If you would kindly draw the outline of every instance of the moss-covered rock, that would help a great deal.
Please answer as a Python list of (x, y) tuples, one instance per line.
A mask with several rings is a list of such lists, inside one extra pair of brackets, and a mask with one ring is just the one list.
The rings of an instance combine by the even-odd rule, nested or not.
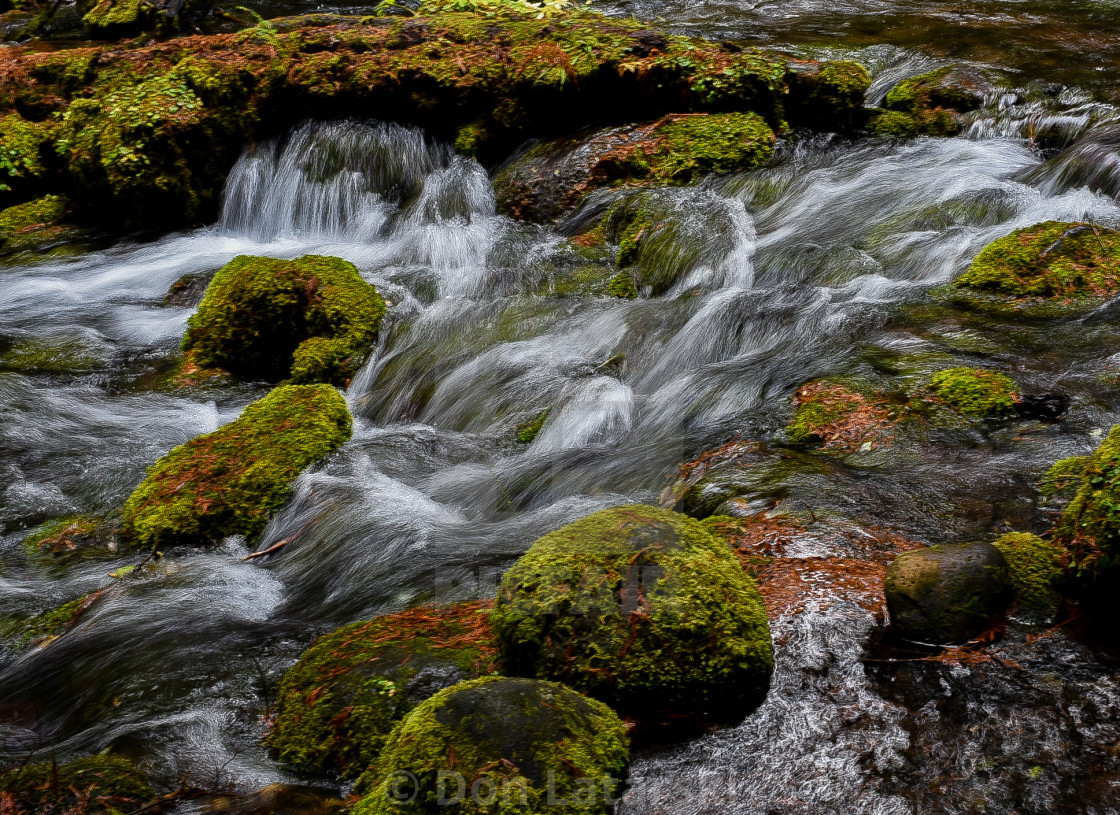
[(951, 294), (961, 301), (992, 309), (1047, 313), (1046, 306), (1065, 306), (1067, 310), (1094, 305), (1120, 291), (1120, 232), (1087, 223), (1049, 221), (1018, 230), (989, 244), (975, 258), (967, 271), (953, 283)]
[(0, 201), (5, 201), (3, 194), (36, 188), (50, 171), (53, 141), (56, 136), (56, 124), (52, 122), (29, 121), (18, 113), (12, 112), (0, 118)]
[(1056, 542), (1048, 541), (1029, 533), (1007, 533), (992, 544), (1004, 557), (1008, 566), (1011, 585), (1018, 596), (1021, 610), (1028, 615), (1044, 619), (1052, 619), (1061, 600), (1059, 588), (1065, 573), (1064, 567), (1067, 555), (1064, 547)]
[(772, 649), (765, 611), (752, 580), (744, 575), (725, 543), (714, 539), (697, 521), (675, 512), (633, 504), (599, 512), (541, 537), (503, 578), (492, 622), (506, 672), (556, 680), (624, 709), (648, 711), (676, 706), (687, 709), (713, 706), (731, 716), (741, 703), (755, 702), (758, 691), (766, 686), (772, 666)]
[(884, 592), (893, 629), (903, 638), (928, 643), (959, 643), (979, 634), (1004, 610), (1013, 595), (1006, 561), (998, 549), (987, 542), (936, 546), (904, 553), (891, 564), (884, 578)]
[(611, 278), (608, 284), (608, 293), (612, 296), (621, 299), (634, 299), (638, 297), (638, 293), (633, 276), (629, 272), (623, 271)]
[(147, 476), (124, 504), (122, 515), (122, 536), (133, 546), (166, 545), (215, 541), (229, 535), (258, 536), (271, 516), (286, 501), (292, 483), (303, 469), (327, 455), (350, 437), (352, 421), (343, 396), (328, 385), (290, 385), (277, 388), (266, 397), (248, 406), (236, 421), (173, 449), (149, 469)]
[(926, 135), (942, 137), (956, 135), (961, 129), (960, 114), (975, 109), (981, 102), (978, 78), (952, 67), (946, 67), (900, 81), (887, 93), (884, 110), (875, 111), (869, 118), (868, 129), (881, 135), (900, 137)]
[(88, 231), (65, 222), (70, 213), (69, 201), (63, 196), (49, 195), (0, 211), (0, 254), (40, 250), (62, 243), (75, 240), (88, 235)]
[(888, 445), (894, 436), (897, 413), (883, 394), (875, 392), (865, 394), (845, 383), (823, 380), (808, 383), (797, 390), (793, 398), (794, 412), (787, 429), (791, 441), (798, 444), (821, 443), (825, 448), (850, 452), (861, 448)]
[[(647, 23), (577, 11), (539, 19), (540, 13), (510, 5), (471, 12), (436, 12), (419, 18), (314, 16), (264, 22), (239, 33), (175, 38), (155, 43), (121, 43), (110, 50), (98, 45), (57, 50), (11, 49), (0, 85), (0, 117), (19, 113), (18, 131), (35, 130), (11, 162), (19, 177), (3, 207), (46, 193), (68, 193), (83, 217), (115, 230), (191, 225), (216, 215), (222, 184), (245, 144), (309, 118), (330, 118), (344, 108), (352, 116), (411, 121), (495, 164), (527, 138), (552, 139), (591, 125), (649, 122), (671, 113), (732, 113), (732, 121), (751, 112), (773, 127), (804, 124), (797, 110), (785, 111), (784, 105), (807, 87), (814, 63), (790, 71), (787, 57), (649, 30)], [(684, 148), (666, 172), (682, 179), (708, 170), (709, 155)], [(132, 0), (104, 0), (97, 8), (125, 9)], [(849, 112), (862, 110), (862, 98), (847, 99)]]
[(546, 409), (529, 421), (519, 425), (515, 429), (515, 438), (517, 442), (524, 444), (530, 444), (538, 435), (548, 417), (550, 411)]
[(318, 382), (346, 383), (363, 362), (382, 322), (385, 306), (375, 287), (363, 280), (354, 265), (337, 258), (308, 255), (291, 261), (263, 257), (237, 256), (214, 276), (196, 313), (190, 318), (183, 346), (200, 366), (224, 369), (243, 379), (276, 381), (286, 379), (299, 384)]
[(12, 639), (17, 648), (44, 646), (66, 633), (103, 595), (103, 591), (98, 590), (89, 593), (23, 621), (9, 620), (4, 626), (4, 635)]
[(1083, 468), (1076, 493), (1064, 511), (1055, 528), (1053, 540), (1069, 550), (1070, 564), (1075, 574), (1089, 578), (1105, 574), (1114, 574), (1120, 555), (1120, 425), (1116, 425), (1110, 432)]
[(371, 790), (354, 808), (354, 815), (380, 815), (397, 811), (432, 813), (451, 811), (463, 813), (608, 813), (629, 764), (626, 728), (611, 708), (557, 684), (538, 680), (490, 677), (462, 683), (440, 692), (418, 706), (393, 731), (380, 758), (378, 768), (358, 785)]
[(1067, 501), (1075, 495), (1092, 460), (1090, 456), (1076, 456), (1057, 461), (1048, 469), (1039, 482), (1039, 491), (1047, 500)]
[(757, 166), (770, 158), (775, 135), (764, 119), (753, 112), (712, 114), (670, 115), (651, 123), (604, 130), (585, 138), (565, 139), (538, 145), (506, 164), (495, 177), (494, 184), (500, 206), (516, 218), (533, 221), (551, 221), (578, 205), (595, 188), (628, 184), (688, 184), (698, 182), (704, 175)]
[(936, 372), (930, 379), (928, 388), (938, 400), (965, 415), (977, 417), (993, 417), (1011, 415), (1014, 411), (1017, 396), (1015, 383), (1009, 378), (999, 372), (963, 367), (957, 367)]
[(43, 524), (23, 539), (23, 547), (28, 554), (35, 556), (66, 557), (95, 552), (105, 552), (113, 548), (113, 526), (107, 519), (85, 515), (78, 515), (54, 519)]
[(44, 815), (68, 815), (72, 813), (118, 815), (139, 810), (154, 801), (156, 793), (145, 775), (127, 758), (103, 754), (81, 758), (62, 764), (48, 762), (27, 765), (0, 775), (0, 792), (10, 796), (11, 812)]
[(871, 76), (863, 65), (849, 61), (833, 61), (821, 64), (805, 66), (799, 73), (799, 81), (792, 90), (792, 97), (788, 107), (792, 115), (814, 129), (835, 132), (847, 132), (862, 125), (864, 95), (871, 84)]
[(360, 775), (375, 761), (393, 725), (417, 704), (447, 686), (494, 672), (496, 649), (489, 634), (488, 611), (473, 603), (446, 607), (424, 607), (349, 625), (319, 639), (284, 676), (279, 686), (275, 722), (266, 740), (273, 755), (279, 760), (307, 773), (336, 773), (348, 779)]

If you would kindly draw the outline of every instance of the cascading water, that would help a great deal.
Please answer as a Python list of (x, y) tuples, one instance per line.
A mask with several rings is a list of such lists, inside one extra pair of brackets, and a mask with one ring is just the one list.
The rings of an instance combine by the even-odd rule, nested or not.
[[(485, 169), (408, 127), (348, 122), (309, 125), (246, 153), (230, 176), (220, 223), (210, 229), (7, 269), (0, 313), (0, 530), (3, 534), (0, 616), (26, 616), (103, 587), (97, 608), (48, 648), (4, 654), (0, 696), (15, 714), (0, 731), (0, 746), (7, 754), (79, 754), (111, 747), (135, 754), (171, 786), (187, 770), (197, 784), (248, 789), (291, 777), (260, 746), (261, 716), (277, 677), (319, 632), (418, 602), (491, 596), (500, 573), (539, 535), (602, 507), (655, 500), (678, 464), (733, 436), (774, 440), (785, 421), (789, 394), (807, 379), (867, 369), (894, 353), (943, 354), (953, 342), (979, 347), (983, 323), (932, 328), (906, 316), (932, 288), (959, 273), (983, 245), (1015, 228), (1054, 218), (1120, 226), (1110, 163), (1112, 109), (1071, 94), (1035, 100), (1028, 116), (1002, 94), (988, 99), (961, 139), (843, 143), (823, 138), (783, 145), (771, 166), (681, 189), (643, 191), (667, 224), (642, 261), (670, 275), (661, 292), (633, 300), (565, 293), (557, 282), (583, 262), (558, 228), (518, 224), (497, 214)], [(944, 812), (1011, 811), (1015, 801), (1067, 812), (1076, 797), (1042, 772), (1035, 792), (1022, 793), (1034, 767), (1057, 761), (1070, 775), (1115, 734), (1120, 687), (1097, 654), (1065, 640), (1013, 667), (917, 665), (899, 683), (864, 658), (874, 614), (822, 582), (804, 604), (776, 621), (777, 669), (767, 701), (742, 724), (669, 749), (638, 755), (620, 812), (931, 812), (927, 789), (947, 784)], [(264, 388), (232, 384), (189, 393), (159, 389), (192, 307), (163, 302), (170, 285), (185, 275), (207, 276), (237, 254), (295, 255), (334, 254), (354, 262), (391, 304), (380, 348), (347, 389), (356, 432), (338, 454), (300, 478), (290, 502), (269, 524), (259, 547), (291, 539), (281, 553), (245, 563), (245, 542), (168, 554), (154, 569), (121, 581), (108, 574), (136, 561), (125, 552), (44, 571), (19, 546), (27, 527), (63, 513), (112, 511), (162, 452), (234, 418)], [(1026, 477), (1058, 458), (1087, 451), (1120, 414), (1095, 377), (1120, 338), (1108, 324), (987, 335), (985, 353), (1013, 362), (1025, 388), (1063, 388), (1080, 406), (1061, 427), (1029, 430), (1029, 445), (998, 434), (899, 473), (875, 466), (806, 471), (777, 494), (759, 492), (762, 507), (783, 501), (841, 515), (861, 509), (865, 520), (929, 542), (984, 533), (1026, 500)], [(1022, 131), (1031, 117), (1065, 122), (1059, 157), (1043, 156)], [(789, 557), (855, 557), (849, 545), (806, 535)], [(1057, 728), (1063, 738), (1025, 745), (1013, 728)], [(519, 445), (512, 430), (548, 411), (534, 441)], [(968, 695), (977, 730), (954, 726), (954, 705)], [(593, 196), (587, 207), (604, 207), (632, 193), (616, 190)], [(1069, 174), (1077, 161), (1092, 165), (1091, 181)], [(1064, 660), (1076, 660), (1077, 674), (1055, 678)], [(1107, 789), (1091, 801), (1108, 812)], [(1011, 766), (1012, 749), (1031, 766)]]

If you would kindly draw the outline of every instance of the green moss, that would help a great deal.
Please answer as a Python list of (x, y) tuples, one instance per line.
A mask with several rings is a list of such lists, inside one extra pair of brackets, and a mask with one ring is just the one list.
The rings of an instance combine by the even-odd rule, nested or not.
[(149, 8), (143, 0), (98, 0), (82, 19), (88, 34), (93, 37), (111, 38), (137, 32), (146, 27), (147, 23), (145, 11)]
[(755, 113), (727, 113), (677, 117), (655, 130), (657, 145), (640, 159), (648, 168), (648, 177), (657, 182), (675, 184), (693, 183), (706, 175), (754, 167), (765, 163), (772, 154), (775, 135), (762, 117)]
[(1011, 583), (1019, 597), (1020, 607), (1029, 614), (1050, 618), (1056, 613), (1061, 598), (1057, 588), (1064, 574), (1064, 564), (1067, 554), (1063, 546), (1028, 533), (1009, 533), (1000, 537), (993, 544), (1003, 555), (1008, 565)]
[(553, 679), (625, 708), (701, 705), (716, 698), (726, 703), (749, 695), (765, 685), (773, 663), (766, 613), (752, 580), (745, 576), (725, 544), (711, 537), (698, 522), (679, 513), (634, 504), (602, 511), (541, 537), (503, 578), (492, 622), (505, 669), (512, 674)]
[(55, 374), (78, 373), (104, 368), (108, 361), (104, 346), (89, 346), (79, 337), (54, 336), (31, 338), (16, 342), (0, 355), (0, 369), (14, 370), (23, 373), (51, 373)]
[(1091, 576), (1103, 571), (1114, 569), (1120, 553), (1120, 447), (1120, 424), (1113, 427), (1109, 434), (1094, 453), (1085, 467), (1075, 495), (1064, 511), (1055, 528), (1053, 541), (1064, 546), (1071, 552), (1070, 564), (1075, 572), (1084, 576)]
[(920, 124), (912, 115), (898, 111), (881, 110), (874, 113), (869, 120), (868, 129), (878, 135), (897, 138), (910, 138), (919, 134)]
[(364, 282), (353, 265), (341, 259), (308, 255), (292, 261), (240, 255), (221, 269), (211, 281), (196, 314), (190, 318), (183, 348), (194, 353), (198, 365), (228, 370), (242, 379), (288, 380), (295, 383), (328, 382), (343, 384), (357, 371), (374, 341), (386, 307), (373, 285)]
[(1120, 232), (1089, 224), (1049, 221), (1016, 231), (991, 243), (980, 252), (966, 272), (954, 282), (954, 287), (1015, 300), (1035, 298), (1057, 299), (1100, 298), (1110, 296), (1120, 289)]
[(344, 398), (330, 385), (290, 385), (277, 388), (266, 397), (248, 406), (237, 421), (173, 449), (148, 470), (148, 475), (127, 500), (122, 510), (123, 536), (132, 546), (163, 545), (212, 541), (231, 535), (242, 535), (251, 540), (262, 531), (270, 516), (285, 503), (292, 483), (303, 469), (335, 450), (351, 435), (351, 419)]
[(155, 799), (156, 795), (147, 778), (131, 761), (119, 756), (103, 754), (81, 758), (59, 765), (51, 762), (31, 764), (0, 775), (0, 790), (11, 795), (12, 813), (104, 813), (108, 815), (119, 815), (140, 810)]
[(0, 191), (7, 191), (47, 174), (47, 166), (44, 160), (56, 130), (51, 122), (29, 122), (15, 112), (0, 118)]
[[(608, 813), (629, 760), (626, 727), (608, 707), (557, 684), (535, 680), (489, 677), (455, 685), (421, 703), (394, 729), (379, 760), (378, 769), (358, 786), (372, 791), (355, 806), (353, 815), (381, 815), (398, 811), (436, 813), (451, 811), (472, 815), (484, 813)], [(393, 799), (402, 794), (416, 797), (406, 803)], [(464, 797), (461, 804), (448, 806), (458, 793)], [(462, 778), (463, 791), (458, 791), (455, 778)]]
[(964, 414), (979, 417), (1008, 415), (1013, 412), (1017, 397), (1015, 384), (1010, 378), (998, 372), (962, 367), (941, 370), (931, 377), (928, 387), (940, 401)]
[(550, 412), (547, 408), (530, 421), (520, 425), (515, 428), (515, 437), (518, 442), (524, 444), (529, 444), (536, 438), (543, 426)]
[(608, 284), (608, 292), (610, 296), (622, 299), (634, 299), (638, 297), (638, 292), (633, 277), (629, 272), (623, 271), (611, 278)]
[(266, 740), (275, 758), (307, 773), (335, 773), (350, 779), (364, 772), (375, 760), (392, 727), (410, 709), (448, 681), (435, 686), (423, 681), (428, 673), (441, 680), (451, 675), (451, 682), (493, 673), (496, 651), (490, 636), (486, 610), (476, 603), (445, 607), (420, 608), (349, 625), (318, 639), (284, 675), (279, 687), (275, 722)]
[(79, 515), (55, 519), (43, 524), (23, 539), (22, 545), (29, 554), (62, 555), (81, 552), (91, 547), (101, 544), (109, 533), (108, 525), (105, 520), (91, 516)]
[(1040, 481), (1039, 492), (1048, 499), (1053, 498), (1068, 500), (1074, 494), (1091, 462), (1091, 456), (1076, 456), (1057, 461), (1049, 468)]
[(87, 610), (101, 598), (103, 592), (99, 590), (88, 593), (73, 600), (23, 621), (9, 621), (5, 626), (4, 636), (13, 638), (17, 648), (44, 645), (56, 639), (72, 627)]
[(484, 141), (486, 136), (485, 127), (476, 121), (459, 127), (454, 142), (454, 148), (459, 154), (473, 158), (477, 156), (479, 147)]

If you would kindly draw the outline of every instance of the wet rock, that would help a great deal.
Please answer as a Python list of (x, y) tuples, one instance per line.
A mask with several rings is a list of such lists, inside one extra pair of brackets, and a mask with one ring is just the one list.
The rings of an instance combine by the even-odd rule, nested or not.
[(910, 137), (918, 135), (949, 136), (957, 134), (961, 130), (960, 114), (974, 109), (980, 105), (982, 98), (981, 94), (990, 84), (980, 75), (962, 67), (946, 67), (901, 81), (888, 92), (884, 104), (885, 109), (872, 114), (867, 125), (870, 130), (881, 135), (900, 137)]
[(116, 813), (138, 811), (154, 801), (156, 794), (145, 775), (129, 760), (123, 757), (103, 754), (90, 756), (59, 764), (50, 762), (30, 764), (0, 775), (0, 788), (5, 794), (5, 803), (11, 813), (72, 813), (116, 815)]
[(178, 279), (170, 288), (164, 299), (164, 305), (179, 307), (197, 307), (202, 300), (212, 276), (204, 274), (188, 274)]
[(228, 796), (215, 796), (204, 799), (201, 810), (204, 815), (334, 815), (342, 810), (343, 804), (336, 791), (302, 785), (274, 783), (248, 795)]
[(697, 521), (674, 512), (638, 504), (601, 511), (543, 536), (503, 577), (492, 623), (506, 673), (557, 680), (618, 707), (647, 715), (671, 707), (683, 712), (713, 708), (731, 718), (740, 713), (766, 688), (772, 666), (772, 649), (765, 611), (753, 581), (743, 573), (725, 543), (712, 537)]
[(356, 778), (374, 762), (393, 726), (412, 708), (445, 687), (492, 672), (496, 655), (487, 620), (487, 610), (473, 603), (451, 606), (423, 607), (348, 625), (317, 640), (285, 674), (279, 686), (275, 723), (265, 740), (275, 758), (303, 772), (337, 774), (344, 778)]
[[(621, 786), (628, 762), (628, 741), (624, 724), (608, 706), (554, 683), (530, 679), (488, 677), (456, 685), (433, 696), (411, 712), (389, 738), (376, 767), (358, 782), (357, 790), (369, 792), (352, 810), (355, 815), (376, 815), (400, 811), (404, 800), (410, 812), (445, 813), (453, 800), (501, 802), (501, 812), (607, 813), (613, 810), (610, 802)], [(470, 805), (462, 811), (499, 811)]]
[(85, 594), (75, 599), (23, 621), (17, 620), (6, 620), (0, 633), (5, 637), (11, 639), (17, 649), (32, 647), (45, 647), (63, 635), (79, 621), (83, 615), (101, 599), (105, 590), (96, 590)]
[(549, 222), (575, 207), (592, 189), (629, 183), (692, 184), (708, 174), (753, 167), (767, 160), (771, 156), (774, 134), (763, 118), (754, 113), (724, 113), (720, 114), (672, 114), (654, 122), (604, 130), (587, 137), (538, 144), (506, 164), (495, 176), (494, 185), (500, 207), (519, 220)]
[(837, 61), (825, 63), (794, 65), (796, 80), (792, 83), (788, 108), (792, 118), (809, 127), (820, 131), (847, 133), (861, 125), (864, 117), (863, 102), (864, 94), (871, 84), (871, 78), (867, 70), (860, 64), (848, 61)]
[(1090, 223), (1049, 221), (1018, 230), (991, 243), (980, 252), (967, 270), (943, 293), (952, 301), (982, 309), (1000, 312), (1020, 312), (1030, 316), (1056, 316), (1093, 307), (1120, 290), (1120, 232)]
[(0, 212), (0, 254), (28, 251), (42, 251), (58, 245), (88, 237), (90, 231), (65, 222), (70, 213), (69, 203), (65, 197), (57, 195), (49, 195), (26, 203), (6, 208)]
[(197, 311), (189, 320), (183, 348), (199, 367), (224, 369), (243, 379), (276, 381), (286, 379), (294, 383), (331, 382), (344, 385), (361, 365), (379, 329), (386, 307), (376, 288), (362, 279), (354, 265), (338, 258), (307, 255), (292, 261), (239, 255), (215, 274)]
[(351, 419), (344, 398), (332, 387), (325, 385), (290, 385), (277, 388), (266, 397), (248, 406), (236, 421), (175, 448), (149, 468), (148, 475), (127, 500), (122, 510), (122, 539), (131, 546), (156, 546), (213, 542), (230, 535), (243, 535), (251, 541), (263, 530), (272, 514), (282, 506), (296, 477), (305, 468), (333, 451), (351, 436)]
[(1053, 421), (1061, 418), (1069, 408), (1069, 398), (1063, 394), (1045, 393), (1043, 394), (1021, 395), (1015, 405), (1015, 410), (1021, 418), (1029, 420), (1040, 420)]
[(892, 562), (884, 578), (884, 590), (893, 629), (902, 638), (929, 643), (959, 643), (967, 640), (983, 631), (1005, 609), (1012, 595), (1006, 560), (997, 548), (987, 543), (941, 545), (905, 553)]

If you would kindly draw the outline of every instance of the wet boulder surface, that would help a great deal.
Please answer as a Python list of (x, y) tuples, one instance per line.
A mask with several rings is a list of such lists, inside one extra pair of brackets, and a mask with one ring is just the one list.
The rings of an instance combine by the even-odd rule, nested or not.
[(945, 544), (902, 554), (889, 568), (884, 578), (884, 589), (893, 629), (900, 637), (927, 643), (960, 643), (980, 633), (1005, 611), (1012, 596), (1006, 560), (997, 548), (987, 543), (970, 544)]

